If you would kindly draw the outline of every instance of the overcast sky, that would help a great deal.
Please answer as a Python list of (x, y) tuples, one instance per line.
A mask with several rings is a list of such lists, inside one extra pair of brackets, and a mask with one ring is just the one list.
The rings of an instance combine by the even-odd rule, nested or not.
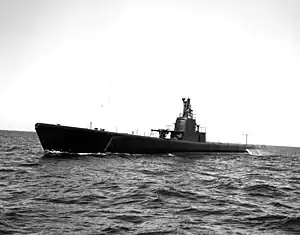
[(249, 143), (300, 146), (299, 134), (300, 130), (299, 94), (300, 60), (300, 1), (284, 0), (219, 0), (137, 1), (43, 0), (0, 0), (0, 129), (21, 130), (33, 130), (36, 122), (58, 123), (71, 126), (88, 127), (91, 120), (96, 127), (127, 132), (138, 129), (140, 133), (149, 133), (151, 128), (164, 128), (174, 123), (178, 114), (182, 111), (182, 97), (190, 97), (198, 124), (207, 128), (207, 137), (209, 141), (244, 142), (244, 133), (249, 133)]

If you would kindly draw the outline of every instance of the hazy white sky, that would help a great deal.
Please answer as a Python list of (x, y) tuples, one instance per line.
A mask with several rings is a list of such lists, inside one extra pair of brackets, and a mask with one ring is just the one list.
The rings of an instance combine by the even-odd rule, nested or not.
[(190, 96), (198, 123), (207, 128), (208, 141), (243, 142), (245, 138), (242, 134), (249, 133), (249, 143), (300, 146), (299, 136), (300, 130), (299, 95), (300, 57), (300, 1), (284, 0), (219, 0), (135, 1), (43, 0), (0, 0), (0, 129), (34, 130), (34, 124), (38, 122), (59, 123), (65, 125), (88, 127), (91, 120), (94, 126), (114, 130), (117, 125), (119, 131), (130, 132), (135, 129), (148, 133), (151, 128), (164, 128), (174, 122), (182, 107), (181, 98)]

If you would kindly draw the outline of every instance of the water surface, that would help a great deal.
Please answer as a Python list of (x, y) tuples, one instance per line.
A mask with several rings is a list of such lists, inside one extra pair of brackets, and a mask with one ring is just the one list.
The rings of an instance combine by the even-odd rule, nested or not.
[(138, 234), (142, 235), (159, 234), (300, 234), (300, 148), (269, 147), (261, 151), (262, 156), (254, 156), (246, 154), (217, 154), (139, 155), (115, 154), (99, 155), (73, 156), (62, 155), (45, 156), (35, 133), (0, 131), (0, 234)]

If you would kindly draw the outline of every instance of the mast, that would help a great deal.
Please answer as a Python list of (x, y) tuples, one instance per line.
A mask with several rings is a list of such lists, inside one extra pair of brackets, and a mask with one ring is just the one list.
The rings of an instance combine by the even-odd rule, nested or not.
[(193, 110), (191, 109), (190, 98), (187, 99), (183, 98), (182, 97), (183, 105), (183, 112), (182, 117), (189, 118), (193, 118)]

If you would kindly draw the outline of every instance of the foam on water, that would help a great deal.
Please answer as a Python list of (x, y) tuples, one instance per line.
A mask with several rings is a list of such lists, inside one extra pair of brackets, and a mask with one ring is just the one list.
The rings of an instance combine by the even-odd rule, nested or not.
[(259, 150), (261, 149), (246, 149), (246, 151), (247, 151), (249, 155), (256, 156), (262, 156), (263, 155), (261, 151)]

